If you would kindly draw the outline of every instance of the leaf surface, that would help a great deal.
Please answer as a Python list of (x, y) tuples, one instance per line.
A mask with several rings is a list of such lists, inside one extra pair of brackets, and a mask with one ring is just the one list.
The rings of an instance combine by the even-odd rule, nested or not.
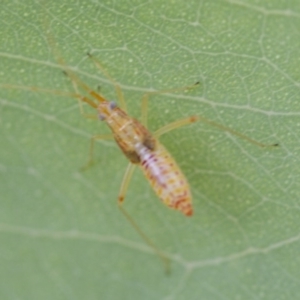
[[(53, 1), (44, 4), (37, 1), (4, 1), (0, 4), (0, 61), (0, 194), (0, 299), (7, 299), (244, 299), (295, 299), (299, 294), (300, 267), (299, 250), (299, 177), (300, 55), (300, 4), (296, 1), (152, 1)], [(124, 205), (129, 213), (153, 242), (171, 258), (172, 270), (167, 277), (158, 258), (124, 218), (117, 207), (117, 197), (127, 162), (113, 141), (98, 141), (95, 148), (96, 165), (82, 173), (79, 169), (87, 162), (90, 136), (109, 132), (104, 123), (84, 118), (80, 113), (76, 99), (57, 94), (9, 88), (9, 84), (72, 92), (72, 83), (63, 73), (63, 67), (55, 58), (55, 53), (61, 55), (68, 66), (87, 84), (95, 89), (100, 85), (102, 94), (112, 101), (116, 96), (113, 85), (87, 57), (88, 51), (100, 60), (111, 75), (122, 87), (130, 115), (139, 118), (141, 98), (145, 92), (189, 85), (197, 81), (202, 82), (198, 88), (185, 92), (155, 96), (150, 100), (148, 124), (153, 131), (168, 123), (196, 113), (264, 143), (279, 143), (281, 147), (262, 149), (228, 133), (199, 122), (167, 134), (160, 139), (178, 162), (190, 182), (195, 212), (191, 219), (162, 205), (139, 170), (133, 176)], [(47, 31), (54, 37), (52, 46)], [(96, 113), (86, 107), (86, 113)]]

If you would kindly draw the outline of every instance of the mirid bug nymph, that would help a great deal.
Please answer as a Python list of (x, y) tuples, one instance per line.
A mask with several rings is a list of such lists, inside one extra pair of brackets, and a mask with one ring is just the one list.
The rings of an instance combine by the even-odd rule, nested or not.
[(68, 67), (57, 49), (54, 39), (50, 32), (47, 32), (48, 42), (54, 53), (59, 64), (71, 81), (75, 92), (73, 93), (49, 90), (36, 87), (21, 86), (6, 84), (0, 85), (5, 88), (11, 88), (24, 89), (74, 97), (78, 99), (82, 115), (87, 115), (83, 112), (82, 101), (97, 111), (98, 118), (107, 124), (111, 131), (111, 135), (100, 135), (94, 136), (91, 140), (89, 161), (87, 167), (92, 163), (94, 148), (94, 141), (98, 139), (114, 139), (123, 153), (129, 161), (129, 163), (123, 178), (118, 196), (118, 203), (122, 212), (128, 220), (147, 243), (154, 249), (165, 264), (168, 270), (168, 258), (148, 238), (125, 210), (122, 205), (124, 201), (129, 184), (136, 166), (140, 167), (145, 177), (149, 182), (154, 191), (160, 200), (167, 206), (182, 213), (184, 215), (189, 217), (193, 215), (192, 196), (188, 182), (177, 163), (171, 155), (159, 141), (159, 137), (168, 132), (186, 125), (200, 121), (229, 132), (260, 147), (276, 146), (279, 144), (266, 145), (256, 141), (242, 134), (224, 126), (209, 120), (199, 115), (186, 117), (168, 124), (152, 133), (147, 128), (147, 117), (148, 99), (150, 95), (186, 90), (196, 86), (200, 83), (197, 82), (193, 85), (180, 88), (146, 93), (142, 99), (141, 119), (140, 121), (128, 115), (125, 100), (121, 89), (119, 85), (108, 73), (96, 59), (93, 55), (88, 54), (95, 64), (110, 81), (114, 87), (119, 101), (119, 105), (112, 101), (108, 101), (102, 95), (91, 88), (81, 81), (77, 75)]

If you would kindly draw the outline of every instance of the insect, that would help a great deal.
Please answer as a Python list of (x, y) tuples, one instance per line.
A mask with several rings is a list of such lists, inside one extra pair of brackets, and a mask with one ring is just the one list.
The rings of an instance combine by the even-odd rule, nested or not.
[[(95, 140), (104, 139), (114, 139), (121, 150), (127, 158), (129, 162), (122, 181), (118, 197), (118, 203), (121, 211), (127, 219), (141, 236), (155, 251), (162, 260), (168, 273), (169, 268), (169, 263), (168, 259), (162, 251), (158, 249), (139, 227), (123, 207), (122, 205), (124, 201), (129, 184), (136, 166), (139, 166), (155, 192), (165, 205), (180, 212), (189, 217), (193, 215), (192, 198), (188, 182), (176, 162), (171, 155), (158, 140), (160, 136), (173, 130), (189, 124), (201, 121), (242, 138), (255, 145), (262, 147), (278, 146), (278, 144), (267, 145), (256, 141), (236, 131), (198, 115), (184, 118), (168, 124), (159, 129), (152, 134), (147, 128), (147, 115), (148, 99), (150, 95), (190, 89), (198, 85), (199, 81), (193, 85), (180, 88), (146, 93), (142, 98), (142, 105), (141, 122), (129, 116), (127, 112), (125, 100), (121, 88), (96, 59), (89, 52), (88, 55), (111, 82), (114, 86), (120, 102), (120, 107), (113, 101), (108, 101), (100, 94), (81, 81), (65, 64), (62, 60), (60, 62), (64, 68), (64, 72), (72, 81), (75, 93), (67, 93), (58, 91), (44, 90), (39, 88), (9, 85), (3, 87), (26, 89), (70, 96), (79, 99), (81, 113), (86, 116), (81, 105), (83, 101), (98, 112), (98, 119), (105, 122), (111, 130), (112, 135), (99, 135), (95, 136), (91, 139), (89, 160), (84, 169), (91, 165), (93, 161), (94, 144)], [(86, 97), (79, 89), (85, 91)]]
[(95, 98), (94, 91), (89, 90), (90, 95), (93, 96), (98, 103), (93, 102), (89, 99), (85, 98), (81, 100), (87, 103), (98, 111), (99, 119), (106, 122), (112, 132), (112, 135), (117, 144), (129, 161), (129, 164), (125, 173), (118, 198), (119, 204), (124, 201), (126, 193), (131, 177), (136, 166), (139, 166), (155, 192), (165, 205), (181, 212), (187, 216), (191, 216), (193, 212), (191, 195), (189, 186), (185, 177), (176, 162), (171, 155), (158, 140), (159, 136), (174, 129), (196, 121), (198, 117), (194, 116), (177, 121), (162, 128), (153, 134), (147, 129), (145, 124), (148, 95), (144, 96), (143, 101), (143, 121), (142, 123), (128, 115), (123, 104), (123, 109), (117, 106), (115, 102), (108, 101), (97, 94)]
[[(159, 141), (159, 137), (164, 134), (173, 130), (189, 124), (201, 121), (205, 122), (222, 130), (227, 131), (261, 147), (272, 146), (277, 146), (277, 144), (270, 145), (266, 145), (256, 141), (238, 132), (209, 120), (199, 115), (186, 117), (168, 124), (154, 132), (153, 135), (147, 128), (147, 112), (149, 96), (157, 94), (184, 90), (192, 88), (198, 85), (198, 82), (191, 86), (187, 86), (182, 88), (146, 93), (142, 99), (142, 105), (141, 122), (127, 115), (126, 103), (121, 88), (102, 66), (98, 60), (88, 52), (88, 55), (95, 64), (112, 83), (114, 85), (119, 101), (119, 107), (115, 102), (106, 100), (102, 95), (91, 88), (80, 80), (75, 73), (70, 70), (56, 50), (56, 56), (66, 75), (70, 78), (76, 93), (67, 93), (56, 91), (49, 91), (34, 87), (27, 87), (8, 85), (5, 87), (38, 90), (56, 94), (65, 94), (77, 98), (81, 108), (82, 114), (85, 115), (82, 109), (82, 101), (97, 111), (99, 119), (105, 122), (111, 130), (112, 135), (100, 135), (94, 136), (91, 140), (89, 161), (87, 166), (91, 165), (93, 156), (95, 140), (102, 139), (114, 139), (123, 153), (129, 161), (125, 174), (122, 181), (118, 197), (118, 203), (122, 212), (128, 220), (143, 238), (157, 253), (162, 260), (167, 264), (167, 258), (140, 229), (123, 207), (122, 205), (124, 201), (129, 184), (136, 166), (139, 166), (155, 192), (165, 205), (180, 212), (189, 217), (193, 215), (192, 198), (188, 182), (176, 162), (170, 154)], [(55, 51), (55, 44), (52, 36), (48, 36), (49, 43)]]
[(147, 128), (147, 115), (148, 99), (150, 95), (158, 94), (190, 89), (198, 85), (198, 82), (191, 86), (186, 86), (180, 88), (146, 93), (142, 99), (142, 103), (141, 122), (127, 114), (126, 104), (120, 87), (95, 58), (88, 52), (88, 56), (93, 60), (96, 65), (114, 85), (121, 105), (120, 108), (115, 102), (106, 100), (101, 94), (94, 91), (80, 81), (74, 74), (67, 71), (67, 75), (74, 81), (76, 91), (78, 86), (84, 89), (94, 100), (94, 101), (87, 97), (79, 96), (81, 100), (98, 111), (98, 116), (100, 120), (105, 122), (111, 130), (112, 136), (96, 136), (92, 138), (90, 149), (90, 159), (88, 165), (92, 163), (94, 144), (95, 139), (114, 139), (121, 150), (129, 161), (119, 192), (118, 201), (120, 205), (123, 203), (132, 176), (136, 166), (139, 166), (155, 192), (165, 205), (180, 212), (189, 217), (193, 215), (192, 198), (188, 182), (175, 160), (158, 139), (161, 135), (186, 125), (200, 121), (205, 122), (211, 125), (227, 131), (249, 141), (250, 142), (261, 147), (272, 146), (277, 146), (277, 144), (271, 145), (266, 145), (256, 141), (238, 132), (200, 116), (193, 115), (168, 124), (154, 132), (153, 135)]

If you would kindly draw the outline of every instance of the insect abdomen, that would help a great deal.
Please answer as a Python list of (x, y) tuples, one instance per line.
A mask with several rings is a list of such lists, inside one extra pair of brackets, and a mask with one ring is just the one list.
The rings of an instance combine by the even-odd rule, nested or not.
[(155, 150), (150, 150), (143, 146), (138, 150), (140, 157), (140, 164), (145, 176), (149, 181), (152, 187), (160, 199), (169, 207), (180, 211), (187, 216), (191, 216), (193, 212), (191, 200), (191, 195), (188, 183), (182, 172), (168, 151), (158, 142), (157, 143)]

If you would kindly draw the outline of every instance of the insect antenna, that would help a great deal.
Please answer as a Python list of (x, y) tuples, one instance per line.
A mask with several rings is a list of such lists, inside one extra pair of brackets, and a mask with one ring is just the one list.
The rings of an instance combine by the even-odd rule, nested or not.
[[(58, 63), (63, 69), (64, 74), (68, 76), (71, 79), (73, 87), (77, 94), (80, 94), (77, 87), (79, 87), (82, 89), (99, 102), (103, 102), (108, 101), (83, 82), (80, 79), (70, 68), (65, 61), (62, 56), (58, 48), (57, 49), (57, 44), (55, 38), (50, 29), (49, 21), (45, 3), (40, 4), (43, 6), (44, 14), (43, 22), (45, 30), (47, 41), (52, 51), (55, 58)], [(97, 108), (97, 105), (87, 100), (90, 100), (84, 96), (81, 100), (85, 102), (94, 108)], [(79, 102), (81, 112), (83, 111), (80, 103)]]

